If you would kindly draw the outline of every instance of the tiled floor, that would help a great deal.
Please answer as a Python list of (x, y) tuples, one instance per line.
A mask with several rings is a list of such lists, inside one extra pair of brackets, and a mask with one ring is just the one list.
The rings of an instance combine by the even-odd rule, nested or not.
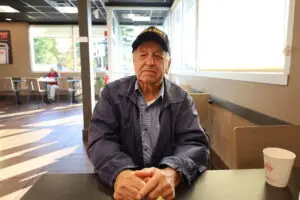
[(71, 105), (65, 104), (45, 105), (39, 110), (36, 104), (28, 105), (24, 105), (17, 107), (11, 104), (10, 106), (0, 103), (0, 199), (10, 200), (19, 199), (24, 195), (42, 174), (49, 173), (89, 173), (93, 172), (93, 168), (86, 154), (84, 144), (82, 140), (82, 128), (83, 124), (82, 117), (82, 104), (76, 104)]

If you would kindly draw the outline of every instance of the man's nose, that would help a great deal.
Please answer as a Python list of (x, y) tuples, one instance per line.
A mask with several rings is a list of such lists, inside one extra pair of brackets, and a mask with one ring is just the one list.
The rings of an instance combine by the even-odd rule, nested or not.
[(154, 65), (155, 61), (154, 60), (154, 56), (153, 55), (149, 55), (147, 58), (146, 63), (149, 65)]

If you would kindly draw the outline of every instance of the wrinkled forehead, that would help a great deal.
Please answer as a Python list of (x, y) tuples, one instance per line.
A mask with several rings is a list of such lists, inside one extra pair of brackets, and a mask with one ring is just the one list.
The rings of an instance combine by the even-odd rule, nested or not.
[(142, 43), (137, 47), (136, 51), (147, 51), (160, 52), (164, 52), (163, 48), (162, 47), (158, 42), (154, 41), (146, 41)]

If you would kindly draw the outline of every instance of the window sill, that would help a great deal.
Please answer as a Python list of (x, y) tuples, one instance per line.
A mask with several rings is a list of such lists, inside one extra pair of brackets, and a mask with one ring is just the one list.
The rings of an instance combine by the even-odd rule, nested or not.
[[(281, 73), (263, 72), (215, 72), (203, 71), (197, 73), (197, 76), (202, 77), (214, 78), (223, 79), (234, 80), (251, 82), (262, 83), (270, 84), (283, 85), (285, 86), (288, 85), (288, 74)], [(177, 73), (175, 72), (171, 74), (180, 75), (193, 75), (190, 73)]]

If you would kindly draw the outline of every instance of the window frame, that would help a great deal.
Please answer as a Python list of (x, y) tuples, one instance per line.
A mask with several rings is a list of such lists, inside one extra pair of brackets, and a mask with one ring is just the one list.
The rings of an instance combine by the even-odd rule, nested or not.
[[(171, 45), (171, 58), (173, 58), (171, 63), (170, 72), (170, 73), (177, 74), (181, 74), (183, 66), (182, 56), (178, 56), (174, 59), (174, 50), (172, 50), (172, 49), (176, 49), (174, 48), (175, 38), (174, 27), (177, 26), (179, 26), (174, 23), (175, 19), (175, 14), (176, 8), (177, 10), (179, 5), (180, 7), (179, 9), (181, 10), (180, 15), (181, 19), (180, 24), (181, 28), (180, 39), (180, 46), (179, 50), (177, 47), (177, 51), (175, 54), (178, 53), (178, 55), (181, 55), (183, 43), (183, 24), (182, 26), (183, 20), (183, 1), (181, 0), (175, 0), (170, 10), (171, 14), (170, 15), (170, 24), (171, 34), (169, 35), (170, 43), (171, 41), (170, 47)], [(179, 66), (179, 67), (176, 66), (180, 65)]]
[[(189, 73), (193, 74), (197, 72), (197, 64), (198, 58), (197, 60), (198, 54), (198, 30), (198, 0), (195, 0), (195, 5), (192, 6), (195, 6), (195, 19), (194, 23), (188, 22), (190, 23), (185, 23), (186, 21), (186, 14), (185, 9), (187, 1), (191, 1), (189, 0), (182, 0), (182, 36), (181, 34), (182, 40), (182, 51), (181, 56), (182, 54), (181, 61), (182, 65), (181, 70), (182, 73)], [(185, 38), (189, 38), (186, 36), (186, 32), (185, 27), (186, 25), (190, 26), (194, 26), (196, 31), (194, 39), (195, 39), (195, 45), (193, 49), (186, 49), (187, 46), (184, 44), (188, 43), (185, 41)], [(185, 54), (182, 52), (189, 51), (191, 50), (195, 52), (194, 53), (193, 66), (189, 69), (185, 67), (186, 61)]]
[[(292, 47), (293, 31), (294, 24), (295, 6), (295, 0), (290, 0), (290, 4), (288, 10), (287, 30), (286, 35), (286, 49), (289, 53), (285, 54), (284, 65), (284, 70), (281, 72), (253, 72), (231, 71), (209, 71), (199, 70), (198, 64), (199, 62), (198, 48), (199, 46), (198, 34), (196, 39), (197, 43), (197, 52), (196, 56), (197, 70), (196, 77), (202, 77), (222, 79), (242, 81), (262, 83), (281, 85), (288, 85), (288, 79), (290, 70), (291, 62), (291, 53), (293, 49)], [(181, 71), (171, 71), (172, 74), (183, 75), (196, 75), (192, 72), (187, 72), (183, 69), (183, 65), (181, 65)], [(197, 14), (197, 23), (197, 27), (199, 27), (199, 19), (198, 21), (199, 14)], [(175, 0), (174, 5), (177, 6), (178, 2), (183, 0)], [(199, 12), (199, 5), (200, 7), (199, 1), (197, 1), (198, 5), (197, 6), (197, 13)], [(197, 28), (197, 33), (199, 32)]]
[[(72, 40), (73, 50), (73, 64), (74, 70), (72, 71), (59, 71), (59, 73), (64, 74), (68, 74), (70, 73), (75, 74), (79, 74), (81, 73), (81, 69), (77, 67), (81, 65), (81, 63), (78, 64), (76, 60), (77, 56), (76, 55), (76, 48), (75, 46), (77, 42), (78, 44), (79, 38), (79, 26), (77, 25), (30, 25), (29, 28), (29, 36), (28, 41), (29, 39), (30, 53), (30, 64), (31, 72), (35, 74), (47, 73), (46, 72), (48, 71), (38, 70), (33, 67), (36, 65), (35, 60), (34, 43), (34, 39), (37, 38), (44, 38), (47, 36), (33, 36), (31, 31), (30, 30), (31, 27), (42, 27), (49, 28), (54, 27), (52, 28), (61, 27), (71, 28), (71, 36), (69, 37), (64, 36), (58, 38), (69, 38)], [(95, 28), (102, 28), (106, 30), (107, 32), (107, 26), (99, 25), (93, 26)], [(92, 35), (92, 38), (99, 38), (103, 36), (98, 35)], [(104, 69), (102, 70), (96, 70), (95, 73), (107, 71)], [(59, 37), (52, 36), (46, 37), (51, 38), (57, 38)], [(94, 69), (98, 69), (100, 68), (96, 68)], [(94, 32), (93, 29), (92, 32)], [(105, 36), (102, 37), (105, 38)], [(93, 43), (90, 44), (93, 45)], [(80, 70), (75, 70), (78, 69)]]

